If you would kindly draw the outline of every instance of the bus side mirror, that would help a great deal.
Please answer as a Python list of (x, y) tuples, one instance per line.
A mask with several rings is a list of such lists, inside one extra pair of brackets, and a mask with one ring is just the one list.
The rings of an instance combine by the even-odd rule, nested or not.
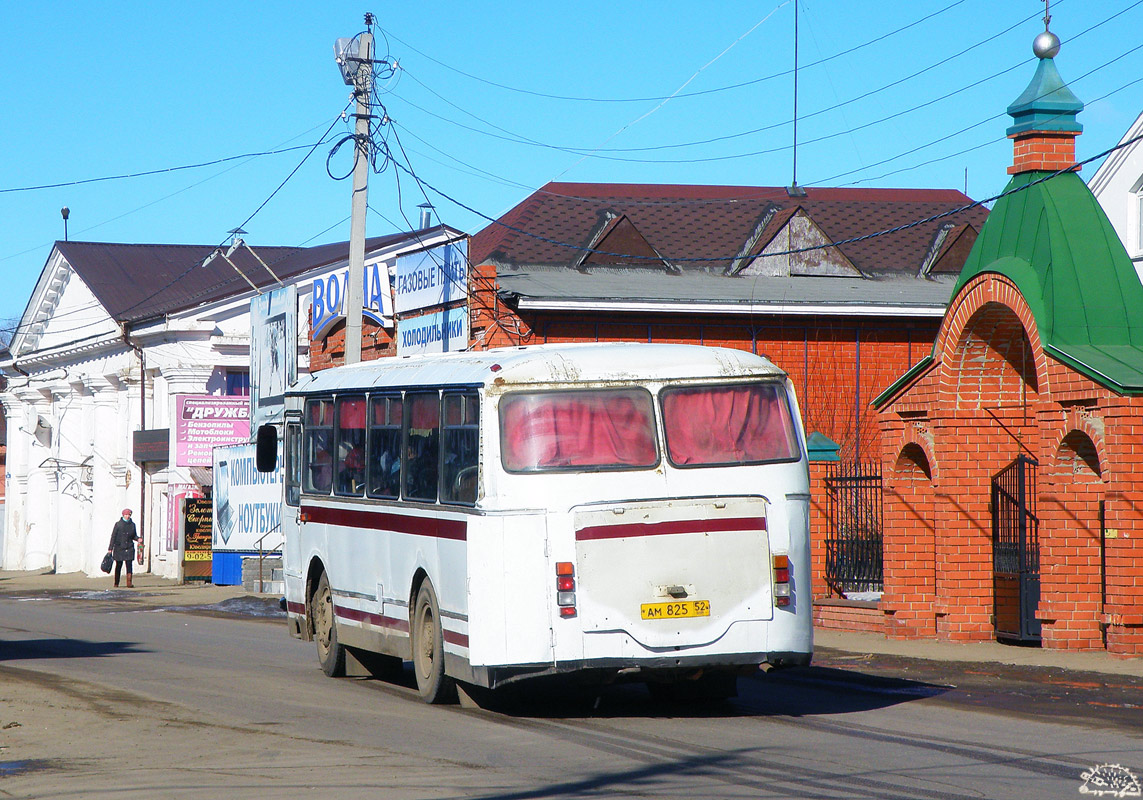
[(277, 467), (278, 439), (277, 430), (274, 425), (267, 424), (259, 427), (257, 432), (256, 447), (256, 467), (258, 471), (263, 473), (276, 471)]

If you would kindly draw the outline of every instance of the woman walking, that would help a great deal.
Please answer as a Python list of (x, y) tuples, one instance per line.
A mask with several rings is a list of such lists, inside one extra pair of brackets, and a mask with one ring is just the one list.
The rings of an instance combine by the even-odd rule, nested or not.
[(108, 552), (112, 554), (115, 561), (114, 576), (114, 586), (119, 587), (122, 565), (126, 563), (126, 588), (133, 588), (132, 579), (132, 569), (135, 553), (135, 542), (138, 538), (135, 524), (131, 518), (132, 512), (128, 507), (122, 510), (122, 516), (114, 525), (109, 544)]

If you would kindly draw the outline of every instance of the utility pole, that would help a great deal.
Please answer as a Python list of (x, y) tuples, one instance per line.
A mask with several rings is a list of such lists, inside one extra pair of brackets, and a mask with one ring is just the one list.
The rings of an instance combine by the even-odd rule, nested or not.
[(359, 56), (354, 81), (354, 93), (356, 100), (353, 187), (348, 283), (345, 295), (345, 364), (361, 362), (364, 266), (368, 176), (371, 164), (371, 99), (374, 41), (371, 31), (374, 21), (372, 13), (365, 13), (365, 23), (368, 30), (359, 36)]
[(793, 136), (792, 159), (792, 182), (786, 191), (790, 197), (806, 197), (806, 190), (797, 184), (797, 127), (798, 75), (798, 0), (794, 0), (794, 26), (793, 49), (794, 62), (793, 77)]

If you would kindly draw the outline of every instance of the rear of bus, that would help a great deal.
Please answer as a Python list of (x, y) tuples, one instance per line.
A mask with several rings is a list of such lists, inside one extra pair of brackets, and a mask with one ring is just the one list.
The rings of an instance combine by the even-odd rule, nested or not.
[(490, 393), (489, 412), (495, 405), (498, 430), (485, 438), (486, 466), (499, 461), (501, 471), (486, 469), (487, 536), (470, 543), (471, 663), (483, 676), (490, 686), (537, 674), (579, 672), (600, 678), (644, 680), (653, 686), (727, 685), (734, 675), (769, 665), (808, 664), (812, 650), (808, 524), (808, 480), (804, 441), (791, 384), (777, 368), (760, 358), (741, 353), (733, 375), (653, 381), (632, 379), (499, 387)]

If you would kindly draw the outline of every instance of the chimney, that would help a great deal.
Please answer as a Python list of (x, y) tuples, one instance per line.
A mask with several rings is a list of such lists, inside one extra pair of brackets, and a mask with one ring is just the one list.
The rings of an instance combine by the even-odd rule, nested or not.
[(1075, 119), (1084, 106), (1061, 79), (1053, 60), (1060, 48), (1059, 38), (1047, 30), (1046, 23), (1045, 31), (1037, 36), (1033, 44), (1033, 52), (1040, 60), (1032, 81), (1020, 96), (1008, 107), (1007, 112), (1013, 119), (1014, 124), (1007, 129), (1007, 134), (1014, 144), (1013, 165), (1007, 169), (1010, 175), (1033, 171), (1053, 172), (1071, 167), (1075, 164), (1075, 139), (1082, 131), (1082, 125)]
[(431, 227), (431, 218), (434, 207), (430, 203), (426, 202), (419, 205), (420, 212), (419, 223), (419, 229), (423, 230)]

